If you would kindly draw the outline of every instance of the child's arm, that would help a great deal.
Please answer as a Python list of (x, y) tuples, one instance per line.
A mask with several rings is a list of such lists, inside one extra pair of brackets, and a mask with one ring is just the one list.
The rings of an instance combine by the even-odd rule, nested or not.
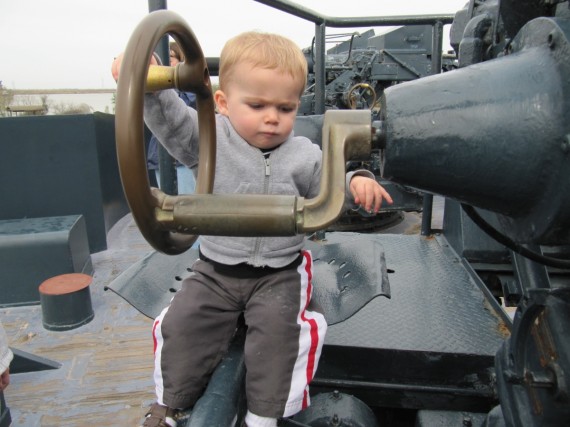
[(385, 200), (388, 204), (392, 204), (393, 200), (387, 191), (374, 179), (360, 175), (354, 175), (350, 181), (349, 189), (354, 199), (354, 203), (362, 206), (368, 213), (378, 213), (383, 200)]
[[(195, 110), (190, 108), (182, 101), (174, 90), (167, 90), (156, 93), (145, 94), (144, 113), (145, 122), (151, 131), (170, 154), (175, 159), (189, 167), (195, 167), (198, 161), (198, 141), (197, 114)], [(113, 60), (111, 70), (114, 80), (118, 80), (121, 68), (123, 52)], [(159, 65), (159, 60), (154, 54), (150, 61), (150, 65)]]
[(144, 119), (146, 124), (151, 131), (170, 154), (174, 158), (183, 164), (189, 167), (195, 166), (198, 161), (198, 125), (197, 112), (182, 101), (174, 90), (166, 90), (155, 93), (148, 93), (145, 95), (144, 108)]

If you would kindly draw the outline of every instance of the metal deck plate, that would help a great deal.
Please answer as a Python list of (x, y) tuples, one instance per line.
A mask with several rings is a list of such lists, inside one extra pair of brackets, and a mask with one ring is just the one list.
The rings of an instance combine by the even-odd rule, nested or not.
[(164, 308), (168, 306), (175, 293), (180, 289), (183, 279), (191, 273), (191, 266), (198, 257), (198, 250), (193, 248), (181, 254), (174, 256), (152, 251), (139, 261), (135, 263), (113, 281), (108, 288), (122, 297), (143, 314), (153, 319), (157, 317)]
[[(328, 324), (341, 322), (355, 314), (371, 300), (381, 295), (389, 297), (388, 277), (384, 261), (384, 250), (378, 241), (353, 241), (340, 244), (320, 244), (308, 241), (308, 248), (312, 249), (314, 260), (314, 297), (323, 308)], [(121, 296), (142, 313), (151, 318), (155, 318), (169, 303), (175, 292), (180, 289), (183, 279), (191, 273), (191, 266), (198, 257), (198, 249), (192, 248), (185, 253), (175, 256), (166, 255), (154, 251), (135, 263), (110, 284), (109, 288)]]
[(390, 282), (391, 299), (375, 298), (351, 318), (328, 328), (325, 344), (367, 348), (453, 353), (493, 356), (509, 331), (499, 316), (485, 300), (484, 296), (463, 266), (460, 259), (447, 244), (444, 238), (426, 238), (415, 235), (364, 234), (348, 233), (327, 233), (327, 240), (332, 243), (347, 239), (377, 241), (384, 247), (388, 274)]
[[(340, 233), (326, 233), (326, 245), (309, 242), (308, 246), (313, 252), (315, 259), (315, 292), (324, 307), (329, 326), (325, 344), (352, 347), (488, 355), (492, 356), (505, 338), (508, 329), (486, 301), (483, 294), (462, 265), (461, 260), (442, 238), (426, 238), (415, 235)], [(183, 278), (191, 272), (190, 267), (198, 255), (195, 248), (181, 255), (171, 256), (153, 252), (121, 274), (109, 287), (128, 301), (144, 314), (152, 318), (156, 317), (180, 287)], [(355, 274), (346, 288), (347, 298), (341, 292), (345, 287), (341, 265), (345, 260)], [(375, 297), (391, 293), (391, 299)], [(329, 265), (330, 259), (336, 259), (335, 263)], [(351, 250), (339, 250), (340, 246)], [(355, 273), (360, 269), (365, 272)]]
[(390, 297), (390, 290), (384, 255), (384, 249), (378, 241), (361, 239), (336, 243), (319, 244), (309, 241), (306, 246), (313, 252), (314, 266), (313, 281), (314, 285), (313, 298), (323, 309), (327, 324), (331, 325), (342, 322), (354, 315), (373, 299), (379, 296)]

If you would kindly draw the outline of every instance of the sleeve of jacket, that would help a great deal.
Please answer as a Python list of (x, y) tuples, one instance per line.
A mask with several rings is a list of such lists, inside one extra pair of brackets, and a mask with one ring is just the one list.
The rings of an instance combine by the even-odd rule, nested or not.
[(152, 133), (166, 149), (172, 157), (188, 167), (193, 167), (197, 165), (198, 161), (198, 130), (197, 111), (192, 108), (187, 106), (179, 97), (175, 90), (167, 90), (159, 92), (145, 95), (144, 108), (144, 119), (146, 124)]
[(8, 344), (8, 339), (5, 330), (0, 322), (0, 373), (3, 373), (9, 366), (13, 358), (13, 354)]

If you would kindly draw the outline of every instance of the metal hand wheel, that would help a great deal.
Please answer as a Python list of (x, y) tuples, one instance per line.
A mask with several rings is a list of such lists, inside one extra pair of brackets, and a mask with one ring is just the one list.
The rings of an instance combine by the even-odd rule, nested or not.
[(358, 83), (351, 87), (346, 96), (346, 102), (350, 109), (357, 109), (361, 104), (365, 103), (368, 109), (372, 109), (376, 103), (377, 97), (376, 93), (373, 87), (366, 83)]
[[(312, 200), (293, 196), (212, 194), (216, 158), (214, 105), (208, 69), (200, 46), (190, 28), (178, 14), (166, 9), (150, 13), (144, 18), (132, 34), (124, 54), (118, 86), (116, 105), (116, 139), (120, 174), (126, 198), (134, 218), (144, 237), (155, 249), (168, 254), (178, 254), (188, 249), (199, 235), (254, 236), (284, 236), (310, 232), (325, 228), (336, 220), (341, 213), (345, 195), (345, 161), (366, 159), (370, 156), (371, 134), (370, 116), (367, 111), (330, 111), (325, 116), (323, 131), (323, 164), (320, 193)], [(145, 91), (156, 91), (175, 88), (196, 93), (199, 128), (199, 163), (196, 194), (188, 195), (170, 196), (157, 189), (150, 190), (144, 148), (143, 104)], [(173, 35), (187, 59), (176, 67), (148, 66), (154, 47), (165, 34)]]

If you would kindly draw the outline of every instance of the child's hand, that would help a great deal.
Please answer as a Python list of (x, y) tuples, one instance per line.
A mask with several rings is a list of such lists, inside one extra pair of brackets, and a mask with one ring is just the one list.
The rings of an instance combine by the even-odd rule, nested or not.
[(379, 184), (375, 180), (365, 176), (356, 175), (351, 178), (350, 185), (350, 191), (354, 198), (354, 202), (362, 206), (368, 213), (377, 213), (379, 210), (382, 203), (383, 199), (390, 204), (392, 204), (393, 200), (387, 191)]

